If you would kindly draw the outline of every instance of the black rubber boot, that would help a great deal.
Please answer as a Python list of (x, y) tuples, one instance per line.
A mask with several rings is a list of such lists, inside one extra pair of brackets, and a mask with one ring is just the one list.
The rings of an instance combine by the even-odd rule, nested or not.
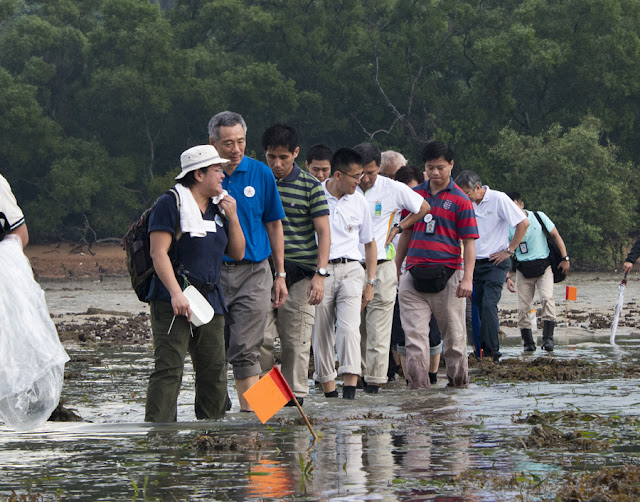
[(524, 345), (524, 351), (526, 352), (535, 351), (536, 349), (535, 343), (533, 339), (532, 329), (525, 329), (520, 330)]
[(555, 322), (553, 321), (545, 320), (543, 323), (543, 338), (542, 349), (550, 352), (554, 350), (554, 344), (553, 337)]

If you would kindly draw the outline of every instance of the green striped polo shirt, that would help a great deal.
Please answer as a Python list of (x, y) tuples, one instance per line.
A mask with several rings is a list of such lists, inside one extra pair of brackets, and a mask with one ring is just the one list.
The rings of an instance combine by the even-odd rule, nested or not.
[(320, 216), (329, 215), (329, 210), (324, 191), (320, 183), (310, 174), (300, 169), (296, 163), (288, 176), (277, 181), (277, 186), (286, 217), (282, 220), (284, 235), (284, 258), (300, 265), (315, 270), (317, 262), (318, 253), (313, 219)]

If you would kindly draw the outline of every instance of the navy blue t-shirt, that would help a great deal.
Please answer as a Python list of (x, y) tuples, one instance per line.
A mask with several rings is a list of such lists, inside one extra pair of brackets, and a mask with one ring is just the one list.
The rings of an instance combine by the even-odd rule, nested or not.
[[(178, 263), (184, 267), (187, 278), (192, 277), (203, 283), (219, 283), (221, 274), (222, 259), (228, 242), (227, 235), (226, 221), (219, 214), (214, 204), (210, 203), (202, 218), (215, 222), (216, 232), (208, 231), (206, 237), (192, 237), (187, 233), (182, 235), (177, 244), (177, 255)], [(165, 231), (174, 235), (178, 226), (179, 212), (174, 194), (169, 193), (160, 197), (149, 216), (148, 231)], [(171, 302), (170, 293), (155, 274), (146, 300), (158, 300)], [(205, 296), (214, 309), (216, 314), (222, 314), (227, 310), (221, 287), (219, 286)]]

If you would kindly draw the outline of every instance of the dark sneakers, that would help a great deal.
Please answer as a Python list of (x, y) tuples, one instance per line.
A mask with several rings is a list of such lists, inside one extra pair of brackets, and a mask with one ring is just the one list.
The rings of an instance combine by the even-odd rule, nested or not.
[(364, 388), (364, 392), (370, 394), (377, 394), (379, 391), (379, 386), (377, 385), (371, 384), (367, 384)]

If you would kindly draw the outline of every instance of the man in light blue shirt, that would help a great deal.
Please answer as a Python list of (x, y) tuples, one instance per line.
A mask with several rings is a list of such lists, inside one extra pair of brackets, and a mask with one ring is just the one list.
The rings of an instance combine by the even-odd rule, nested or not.
[[(537, 214), (564, 257), (559, 267), (566, 276), (570, 265), (565, 245), (553, 222), (542, 212), (524, 211), (524, 203), (520, 195), (516, 191), (507, 194), (525, 214), (530, 222), (526, 233), (515, 252), (517, 262), (516, 271), (516, 289), (510, 276), (507, 277), (507, 287), (511, 292), (515, 292), (517, 287), (518, 301), (518, 324), (524, 344), (524, 351), (535, 351), (536, 347), (534, 342), (530, 315), (535, 291), (537, 287), (542, 307), (543, 333), (542, 349), (550, 352), (554, 350), (553, 336), (555, 323), (555, 305), (553, 297), (553, 274), (549, 260), (549, 248), (546, 235), (536, 215)], [(516, 229), (510, 228), (509, 239), (514, 235)]]

